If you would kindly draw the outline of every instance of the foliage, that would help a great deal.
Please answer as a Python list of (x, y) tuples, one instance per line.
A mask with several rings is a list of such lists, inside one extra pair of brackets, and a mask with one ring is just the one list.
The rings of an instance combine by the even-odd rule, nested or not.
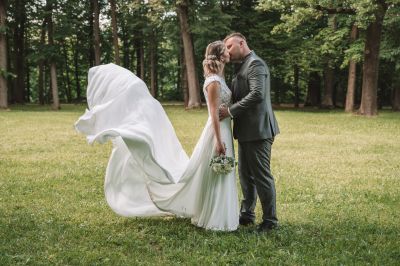
[(16, 76), (16, 75), (10, 72), (9, 72), (2, 68), (0, 68), (0, 76), (4, 77), (5, 78), (15, 78)]
[(400, 30), (400, 18), (397, 16), (400, 12), (400, 6), (393, 7), (389, 8), (385, 17), (384, 26), (384, 37), (381, 48), (381, 58), (389, 61), (394, 63), (396, 71), (400, 71), (400, 36), (398, 33)]
[[(299, 64), (301, 69), (306, 70), (304, 72), (306, 77), (311, 66), (315, 69), (312, 70), (322, 72), (324, 63), (328, 62), (333, 68), (337, 67), (344, 68), (348, 66), (350, 59), (358, 62), (362, 62), (365, 43), (365, 30), (376, 18), (377, 14), (381, 14), (384, 8), (388, 6), (387, 16), (391, 18), (389, 23), (387, 18), (384, 29), (384, 39), (397, 40), (391, 34), (387, 34), (386, 29), (390, 32), (388, 24), (400, 23), (400, 18), (393, 14), (398, 14), (399, 8), (399, 1), (365, 1), (367, 0), (335, 1), (295, 0), (291, 1), (275, 0), (263, 0), (259, 2), (257, 9), (267, 11), (278, 11), (281, 15), (280, 22), (275, 25), (272, 31), (275, 34), (287, 34), (288, 53), (292, 56), (294, 54), (298, 56), (303, 55), (305, 60), (295, 60), (296, 64)], [(384, 40), (382, 46), (386, 49), (386, 54), (381, 54), (381, 58), (386, 58), (391, 53), (396, 54), (397, 48), (394, 44), (387, 45), (387, 41)], [(354, 23), (360, 30), (359, 38), (354, 42), (350, 43), (349, 32)], [(336, 20), (334, 25), (329, 21), (333, 15)], [(310, 31), (313, 27), (315, 30), (310, 34), (305, 33), (303, 29)], [(286, 69), (286, 77), (291, 77), (290, 72)], [(400, 62), (395, 56), (391, 59)], [(291, 46), (290, 39), (295, 45)], [(293, 62), (286, 59), (285, 62)]]
[[(344, 72), (350, 60), (362, 63), (365, 40), (365, 30), (382, 8), (381, 2), (387, 7), (383, 29), (381, 48), (381, 56), (382, 62), (393, 64), (395, 68), (386, 68), (382, 64), (381, 71), (387, 71), (388, 75), (395, 75), (400, 67), (398, 35), (400, 0), (375, 1), (363, 0), (289, 0), (253, 0), (213, 1), (189, 0), (190, 27), (194, 45), (198, 76), (202, 84), (202, 63), (204, 51), (207, 44), (217, 39), (222, 39), (229, 33), (235, 31), (242, 32), (247, 38), (251, 48), (266, 61), (271, 71), (272, 97), (276, 102), (289, 103), (293, 101), (294, 75), (294, 68), (298, 68), (300, 75), (299, 85), (303, 101), (306, 94), (309, 72), (323, 72), (323, 68), (327, 62), (334, 68)], [(54, 1), (54, 10), (53, 15), (55, 44), (51, 47), (41, 40), (43, 21), (46, 15), (46, 1), (20, 0), (9, 0), (7, 8), (7, 36), (9, 51), (9, 72), (15, 73), (15, 60), (14, 35), (15, 29), (22, 18), (17, 3), (22, 4), (26, 15), (25, 26), (25, 64), (29, 73), (29, 79), (25, 83), (30, 85), (30, 101), (38, 102), (38, 65), (42, 60), (55, 59), (56, 61), (61, 101), (79, 100), (84, 95), (88, 69), (94, 64), (93, 53), (93, 32), (91, 24), (91, 1), (66, 0)], [(176, 11), (177, 0), (132, 1), (117, 0), (117, 21), (122, 65), (137, 74), (139, 68), (137, 54), (140, 44), (144, 50), (145, 82), (150, 85), (150, 50), (155, 44), (157, 56), (158, 99), (183, 100), (180, 78), (181, 69), (180, 62), (182, 44), (180, 39), (179, 22)], [(113, 51), (109, 1), (100, 0), (101, 42), (101, 63), (105, 64), (113, 61)], [(351, 27), (355, 23), (360, 31), (358, 40), (350, 44), (349, 36)], [(48, 72), (45, 76), (45, 97), (50, 99), (50, 85)], [(342, 11), (335, 15), (336, 29), (332, 23), (332, 16), (328, 15), (327, 8)], [(230, 80), (233, 75), (233, 66), (227, 66), (226, 79)], [(13, 89), (12, 83), (9, 87), (12, 95)], [(84, 90), (78, 93), (78, 87)]]

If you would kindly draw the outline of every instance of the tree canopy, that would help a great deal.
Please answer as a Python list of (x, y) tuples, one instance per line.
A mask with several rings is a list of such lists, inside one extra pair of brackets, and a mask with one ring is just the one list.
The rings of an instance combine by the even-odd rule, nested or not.
[[(393, 110), (400, 110), (400, 14), (400, 0), (328, 0), (259, 0), (222, 0), (218, 1), (176, 0), (159, 1), (92, 0), (88, 1), (63, 0), (55, 1), (9, 0), (0, 2), (0, 107), (5, 108), (14, 103), (27, 103), (52, 104), (55, 109), (59, 108), (57, 101), (70, 103), (84, 102), (88, 68), (98, 64), (116, 63), (130, 70), (146, 82), (153, 96), (158, 99), (184, 101), (187, 108), (200, 106), (203, 97), (200, 89), (203, 80), (202, 61), (207, 44), (218, 39), (222, 39), (229, 33), (238, 31), (245, 35), (251, 48), (264, 59), (271, 69), (272, 98), (276, 105), (293, 104), (297, 107), (303, 104), (324, 108), (344, 108), (368, 116), (375, 116), (380, 108), (391, 106)], [(226, 73), (227, 81), (234, 75), (233, 67), (229, 66)]]

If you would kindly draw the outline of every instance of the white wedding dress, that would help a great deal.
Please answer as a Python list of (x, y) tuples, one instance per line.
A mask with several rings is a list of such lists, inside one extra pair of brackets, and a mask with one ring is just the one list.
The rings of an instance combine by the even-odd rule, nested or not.
[[(108, 64), (90, 68), (87, 95), (89, 109), (78, 120), (75, 125), (77, 130), (86, 135), (89, 143), (97, 142), (103, 143), (110, 139), (113, 144), (113, 150), (107, 167), (105, 181), (105, 196), (110, 207), (118, 214), (129, 217), (142, 216), (175, 215), (179, 217), (190, 217), (193, 224), (210, 230), (232, 231), (237, 229), (239, 216), (235, 171), (223, 176), (215, 174), (208, 165), (215, 154), (215, 138), (210, 116), (190, 159), (185, 153), (165, 112), (159, 102), (152, 97), (145, 83), (131, 72), (114, 64)], [(222, 140), (226, 143), (226, 155), (234, 157), (231, 121), (227, 118), (220, 122)], [(213, 81), (221, 83), (220, 102), (229, 105), (231, 101), (231, 93), (224, 80), (216, 75), (206, 78), (203, 88), (207, 101), (207, 93), (204, 88)]]

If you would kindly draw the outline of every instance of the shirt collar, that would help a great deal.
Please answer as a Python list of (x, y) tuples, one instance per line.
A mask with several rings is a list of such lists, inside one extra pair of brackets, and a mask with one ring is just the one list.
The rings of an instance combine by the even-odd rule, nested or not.
[(242, 62), (246, 61), (253, 53), (254, 55), (254, 51), (252, 49), (249, 54), (248, 54), (244, 57)]

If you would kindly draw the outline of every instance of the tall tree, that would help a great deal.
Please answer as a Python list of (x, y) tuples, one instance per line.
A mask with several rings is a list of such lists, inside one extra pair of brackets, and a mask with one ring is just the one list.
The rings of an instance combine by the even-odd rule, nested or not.
[(93, 26), (93, 40), (94, 48), (93, 46), (94, 52), (94, 57), (95, 61), (94, 63), (95, 65), (99, 65), (101, 64), (100, 57), (101, 52), (100, 51), (100, 23), (99, 19), (100, 13), (100, 9), (98, 0), (92, 0), (93, 14), (94, 14), (93, 19), (94, 19)]
[(70, 81), (70, 70), (68, 54), (68, 48), (69, 48), (66, 41), (63, 40), (61, 43), (62, 45), (64, 58), (65, 72), (65, 77), (66, 79), (65, 90), (68, 104), (72, 102), (71, 79)]
[(378, 83), (379, 63), (379, 52), (381, 40), (382, 26), (385, 14), (388, 7), (385, 1), (376, 1), (376, 8), (373, 13), (374, 19), (367, 28), (366, 33), (366, 38), (364, 52), (363, 77), (362, 84), (362, 94), (360, 108), (358, 112), (363, 115), (368, 116), (376, 116), (378, 111), (377, 96), (378, 91), (377, 87)]
[(58, 92), (57, 75), (56, 62), (55, 57), (56, 55), (54, 49), (54, 35), (53, 12), (54, 4), (52, 0), (47, 0), (46, 5), (46, 20), (48, 36), (48, 44), (52, 50), (53, 52), (49, 62), (50, 66), (50, 73), (51, 85), (53, 102), (52, 107), (53, 110), (57, 110), (60, 109), (60, 105)]
[(4, 109), (8, 108), (8, 96), (7, 75), (7, 48), (6, 25), (6, 6), (7, 4), (5, 0), (0, 0), (0, 109)]
[(25, 33), (26, 18), (25, 7), (25, 0), (15, 0), (15, 14), (14, 37), (13, 39), (14, 43), (14, 69), (16, 76), (14, 84), (14, 100), (18, 103), (25, 103), (25, 44), (25, 37), (24, 39)]
[(115, 0), (109, 0), (111, 8), (111, 20), (113, 37), (114, 53), (114, 60), (117, 65), (120, 65), (119, 46), (118, 36), (117, 19), (116, 13), (117, 13), (116, 9), (116, 5)]
[[(332, 108), (333, 106), (333, 95), (334, 91), (335, 75), (335, 69), (333, 65), (332, 60), (329, 55), (327, 55), (326, 62), (324, 68), (324, 93), (322, 101), (321, 106), (325, 108)], [(331, 14), (329, 15), (328, 24), (329, 28), (331, 28), (333, 32), (337, 29), (336, 23), (336, 18), (335, 14)]]
[(179, 17), (181, 33), (182, 38), (183, 42), (184, 52), (184, 57), (186, 62), (186, 66), (188, 82), (189, 99), (187, 108), (201, 107), (200, 89), (199, 84), (195, 61), (195, 57), (193, 43), (190, 31), (189, 24), (189, 4), (187, 0), (181, 0), (177, 2), (177, 12)]
[(183, 47), (182, 39), (180, 39), (181, 46), (180, 51), (180, 55), (179, 59), (180, 65), (180, 86), (182, 91), (185, 109), (186, 107), (187, 109), (189, 100), (188, 83), (186, 66), (186, 61), (184, 57), (185, 55)]
[[(347, 91), (346, 95), (345, 112), (353, 112), (354, 110), (354, 103), (356, 84), (356, 68), (357, 64), (355, 60), (351, 58), (349, 63), (348, 82)], [(358, 30), (357, 26), (353, 23), (350, 38), (351, 43), (352, 43), (356, 40), (357, 36)]]
[(88, 39), (88, 43), (87, 41), (88, 47), (89, 65), (90, 67), (94, 66), (95, 62), (95, 54), (94, 35), (94, 0), (90, 0), (89, 3), (89, 8), (90, 10), (88, 14)]
[(152, 38), (150, 39), (154, 40), (150, 43), (150, 68), (151, 66), (150, 75), (150, 81), (151, 79), (150, 86), (150, 91), (153, 97), (156, 98), (158, 93), (157, 90), (158, 90), (157, 85), (157, 39), (156, 34), (153, 29), (151, 33)]
[[(79, 38), (77, 38), (73, 49), (74, 63), (74, 72), (76, 87), (76, 101), (79, 102), (80, 102), (82, 97), (81, 93), (81, 89), (79, 77)], [(91, 59), (89, 65), (91, 66)], [(93, 52), (93, 49), (89, 49), (92, 50)]]
[[(45, 101), (44, 93), (45, 89), (45, 79), (44, 75), (45, 71), (45, 60), (43, 55), (40, 55), (38, 61), (38, 72), (39, 70), (38, 79), (38, 100), (39, 104), (44, 105)], [(46, 32), (46, 19), (43, 19), (41, 30), (40, 43), (40, 47), (44, 47), (45, 46)]]

